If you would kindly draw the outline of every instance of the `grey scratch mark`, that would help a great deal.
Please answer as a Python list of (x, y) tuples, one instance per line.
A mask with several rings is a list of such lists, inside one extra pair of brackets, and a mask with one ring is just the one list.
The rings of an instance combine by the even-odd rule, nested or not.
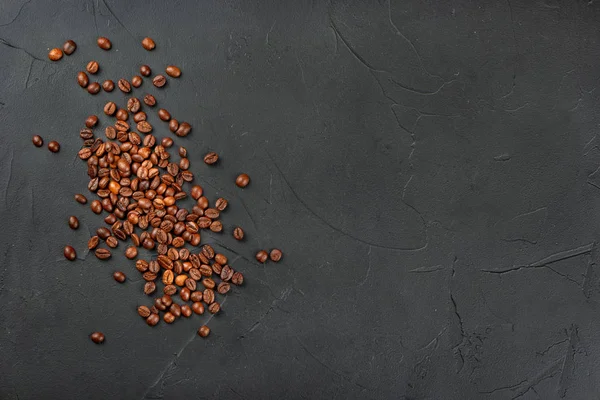
[(464, 366), (465, 360), (461, 347), (467, 338), (464, 327), (464, 323), (463, 319), (458, 310), (457, 302), (454, 295), (453, 290), (453, 283), (455, 275), (455, 265), (458, 259), (455, 255), (452, 265), (451, 274), (450, 279), (448, 285), (449, 296), (452, 304), (454, 313), (457, 319), (458, 324), (460, 330), (461, 338), (460, 342), (456, 344), (453, 348), (454, 351), (457, 352), (461, 360), (461, 371)]
[(434, 349), (437, 348), (439, 343), (439, 339), (443, 333), (447, 330), (447, 325), (440, 330), (440, 331), (433, 339), (424, 346), (418, 349), (417, 350), (417, 351), (421, 351), (427, 349), (432, 345), (434, 345)]
[[(403, 188), (402, 195), (402, 199), (404, 199), (406, 192), (407, 189), (409, 185), (412, 180), (414, 175), (411, 175), (407, 182), (406, 183)], [(410, 154), (409, 159), (411, 158), (414, 151), (414, 147)], [(412, 148), (412, 145), (411, 146)]]
[(228, 387), (230, 391), (231, 391), (238, 396), (243, 399), (246, 399), (246, 397), (245, 397), (230, 387)]
[(570, 339), (570, 337), (568, 337), (560, 341), (554, 343), (549, 346), (541, 352), (537, 352), (536, 350), (536, 354), (542, 356), (549, 352), (551, 349), (561, 344), (569, 341)]
[(586, 156), (588, 151), (586, 150), (591, 143), (596, 139), (597, 135), (595, 134), (586, 144), (586, 146), (585, 144), (583, 151)]
[(489, 390), (482, 391), (478, 391), (479, 393), (484, 394), (491, 394), (498, 391), (506, 390), (510, 389), (514, 389), (520, 386), (524, 383), (527, 382), (527, 379), (525, 379), (513, 385), (509, 385), (493, 389)]
[(27, 76), (25, 84), (25, 88), (26, 90), (29, 86), (29, 81), (33, 67), (35, 60), (36, 59), (31, 59), (31, 62), (29, 67)]
[(0, 38), (0, 42), (8, 47), (15, 49), (20, 50), (24, 52), (32, 58), (39, 61), (43, 62), (47, 64), (50, 64), (50, 62), (35, 56), (25, 49), (21, 47), (19, 47), (13, 44), (2, 38)]
[(496, 270), (491, 270), (483, 269), (480, 271), (484, 272), (497, 274), (501, 274), (527, 268), (545, 268), (549, 264), (559, 261), (564, 260), (584, 254), (591, 252), (594, 246), (594, 243), (589, 243), (589, 244), (572, 249), (567, 250), (553, 254), (547, 257), (529, 264), (513, 266), (509, 268)]
[(257, 232), (259, 231), (256, 223), (254, 219), (246, 205), (244, 201), (240, 198), (239, 199), (239, 200), (247, 214), (251, 221), (255, 230), (255, 232)]
[(566, 353), (564, 359), (561, 369), (561, 373), (559, 381), (558, 390), (560, 397), (564, 398), (569, 387), (567, 384), (575, 367), (574, 364), (574, 359), (577, 349), (579, 342), (578, 325), (572, 324), (570, 328), (569, 341), (568, 339), (569, 344), (566, 349)]
[(416, 248), (409, 248), (390, 246), (386, 246), (364, 240), (359, 238), (336, 227), (313, 211), (297, 193), (293, 188), (283, 173), (278, 165), (268, 151), (267, 152), (268, 156), (284, 181), (296, 199), (316, 218), (330, 228), (335, 231), (356, 241), (376, 248), (380, 248), (392, 250), (415, 251), (420, 251), (426, 248), (428, 244), (428, 240), (423, 246)]
[(30, 186), (30, 191), (32, 210), (31, 208), (32, 214), (32, 222), (36, 221), (35, 220), (35, 200), (34, 195), (33, 186)]
[(500, 162), (509, 161), (511, 158), (510, 154), (506, 153), (504, 153), (494, 157), (494, 160)]
[(335, 370), (326, 364), (322, 361), (305, 346), (303, 342), (299, 338), (298, 336), (294, 336), (304, 351), (312, 358), (323, 367), (335, 375), (360, 388), (361, 388), (361, 391), (368, 390), (368, 388), (364, 386), (359, 383), (352, 380), (345, 375)]
[(357, 287), (361, 287), (365, 284), (368, 279), (371, 269), (372, 266), (371, 257), (372, 246), (369, 246), (367, 255), (368, 257), (368, 267), (363, 280), (359, 283), (358, 283)]
[(281, 293), (279, 297), (275, 296), (267, 282), (257, 279), (257, 280), (266, 285), (274, 298), (269, 307), (252, 325), (251, 327), (237, 338), (238, 340), (246, 338), (246, 334), (247, 335), (257, 329), (261, 324), (264, 319), (276, 308), (281, 311), (285, 311), (277, 306), (275, 305), (281, 301), (285, 301), (289, 296), (292, 291), (292, 287), (287, 288)]
[(272, 25), (268, 32), (267, 32), (265, 40), (265, 45), (269, 45), (269, 36), (273, 29), (276, 23), (276, 20), (275, 20)]
[(335, 30), (330, 26), (329, 28), (331, 29), (334, 36), (335, 47), (334, 54), (337, 55), (338, 53), (338, 38)]
[(7, 26), (15, 22), (16, 20), (20, 15), (25, 6), (31, 2), (33, 0), (26, 0), (19, 9), (18, 12), (13, 19), (9, 22), (4, 24), (0, 24), (0, 28), (1, 27)]
[(479, 289), (480, 293), (482, 297), (484, 305), (485, 305), (488, 310), (492, 315), (510, 325), (511, 329), (511, 331), (514, 331), (514, 324), (510, 321), (502, 317), (495, 313), (489, 305), (487, 301), (486, 297), (483, 291), (484, 290)]
[(560, 366), (564, 358), (559, 358), (561, 359), (556, 360), (551, 364), (534, 377), (530, 379), (526, 379), (526, 385), (515, 394), (511, 399), (514, 400), (522, 396), (532, 389), (538, 384), (543, 381), (552, 377), (559, 372)]
[(92, 10), (94, 21), (94, 23), (96, 34), (98, 37), (100, 36), (97, 23), (97, 18), (96, 7), (99, 5), (95, 4), (97, 0), (91, 0), (92, 6)]
[(7, 199), (10, 186), (11, 185), (13, 168), (14, 158), (14, 150), (11, 146), (10, 151), (10, 158), (8, 172), (8, 178), (5, 190), (4, 191), (4, 199), (6, 207), (8, 207), (9, 206), (8, 199)]
[[(513, 43), (515, 50), (517, 57), (519, 54), (517, 43), (516, 35), (514, 18), (512, 6), (510, 0), (506, 0), (508, 5), (512, 31)], [(505, 95), (499, 99), (503, 99), (513, 94), (516, 86), (516, 67), (513, 62), (513, 66), (512, 85), (511, 90)]]
[(115, 19), (128, 33), (133, 39), (136, 39), (134, 35), (131, 32), (122, 22), (113, 11), (110, 6), (109, 7), (106, 1), (107, 0), (102, 0), (103, 3), (109, 12)]
[(307, 85), (305, 79), (304, 70), (301, 63), (297, 53), (295, 55), (301, 74), (301, 79), (306, 90), (308, 91)]
[(439, 271), (444, 269), (446, 268), (442, 265), (436, 265), (432, 266), (428, 266), (420, 267), (410, 270), (409, 271), (409, 272), (414, 273), (427, 273)]
[(588, 260), (588, 265), (584, 277), (582, 285), (582, 289), (586, 298), (589, 298), (591, 295), (591, 276), (593, 271), (593, 267), (596, 266), (595, 261), (597, 257), (597, 248), (594, 243), (593, 249), (589, 255)]
[(270, 174), (269, 191), (269, 203), (271, 206), (272, 202), (272, 190), (273, 176), (274, 175)]
[(514, 109), (508, 109), (502, 110), (508, 113), (513, 113), (518, 111), (528, 106), (529, 104), (529, 102), (528, 102), (523, 105)]
[(0, 106), (4, 107), (6, 104), (4, 102), (0, 101)]
[(557, 271), (551, 267), (549, 266), (544, 266), (548, 269), (558, 275), (574, 283), (583, 290), (583, 284), (579, 282), (565, 274), (563, 274)]

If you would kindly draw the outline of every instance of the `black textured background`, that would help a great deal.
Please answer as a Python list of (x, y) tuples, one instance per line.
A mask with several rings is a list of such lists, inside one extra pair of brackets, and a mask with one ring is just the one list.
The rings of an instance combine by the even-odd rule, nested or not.
[[(0, 399), (160, 399), (203, 398), (234, 399), (598, 399), (600, 395), (600, 280), (597, 249), (600, 175), (599, 119), (600, 4), (594, 1), (421, 1), (123, 1), (105, 0), (75, 1), (0, 1), (0, 305)], [(120, 251), (107, 263), (84, 252), (89, 234), (102, 219), (72, 200), (73, 193), (87, 192), (85, 164), (75, 157), (81, 143), (77, 135), (87, 114), (99, 114), (108, 98), (124, 105), (125, 96), (118, 91), (93, 97), (77, 86), (74, 74), (93, 58), (101, 64), (100, 80), (132, 76), (143, 62), (158, 71), (171, 62), (180, 66), (184, 75), (159, 92), (146, 81), (134, 94), (155, 93), (160, 104), (193, 125), (192, 135), (176, 142), (187, 146), (197, 180), (211, 196), (224, 195), (232, 201), (223, 221), (230, 227), (237, 222), (247, 230), (248, 242), (235, 244), (230, 235), (204, 235), (205, 242), (219, 241), (236, 252), (223, 251), (246, 276), (246, 284), (228, 295), (222, 314), (209, 321), (213, 331), (209, 341), (195, 336), (201, 317), (149, 329), (136, 313), (136, 305), (145, 301), (138, 274)], [(283, 262), (258, 265), (251, 261), (257, 248), (273, 246), (284, 249)], [(54, 64), (47, 60), (47, 51), (68, 39), (78, 42), (77, 53)], [(32, 146), (33, 133), (63, 144), (59, 155)], [(210, 149), (223, 156), (219, 168), (207, 168), (200, 159)], [(82, 259), (72, 264), (63, 259), (62, 247), (73, 243)], [(236, 189), (232, 180), (243, 170), (254, 179), (246, 190)], [(113, 50), (105, 53), (94, 45), (97, 34), (111, 37)], [(138, 43), (146, 34), (157, 41), (157, 49), (149, 54)], [(114, 269), (123, 269), (130, 278), (123, 287), (111, 280)], [(104, 346), (94, 345), (87, 336), (96, 329), (108, 336)], [(66, 217), (78, 215), (83, 227), (71, 232)], [(153, 114), (157, 137), (170, 134)]]

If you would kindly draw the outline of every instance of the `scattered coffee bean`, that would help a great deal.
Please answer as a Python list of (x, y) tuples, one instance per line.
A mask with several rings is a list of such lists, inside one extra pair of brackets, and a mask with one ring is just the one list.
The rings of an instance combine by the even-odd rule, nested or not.
[(275, 262), (279, 262), (282, 257), (282, 252), (278, 249), (272, 249), (270, 253), (270, 259)]
[(142, 77), (141, 77), (137, 75), (133, 77), (132, 77), (131, 81), (131, 85), (136, 88), (138, 88), (142, 85), (143, 81)]
[(92, 82), (87, 86), (87, 90), (89, 94), (96, 95), (100, 90), (100, 84), (96, 82)]
[(169, 122), (169, 130), (174, 133), (176, 132), (179, 127), (179, 123), (176, 119), (172, 118)]
[(48, 148), (51, 152), (56, 153), (60, 151), (60, 144), (56, 141), (52, 141), (48, 144)]
[(266, 262), (268, 258), (268, 254), (266, 251), (262, 250), (258, 251), (260, 252), (257, 252), (255, 257), (257, 261), (261, 263), (265, 263)]
[(114, 82), (111, 80), (105, 80), (102, 84), (102, 88), (107, 92), (111, 92), (114, 90), (115, 86)]
[(170, 324), (174, 322), (175, 320), (175, 316), (170, 312), (166, 312), (163, 316), (163, 320), (168, 324)]
[(179, 124), (179, 126), (175, 132), (176, 135), (180, 137), (186, 137), (190, 132), (192, 128), (190, 124), (186, 122), (183, 122)]
[(93, 200), (90, 206), (92, 211), (96, 214), (100, 214), (102, 211), (102, 203), (98, 200)]
[(187, 318), (189, 318), (192, 314), (192, 310), (190, 306), (186, 305), (182, 305), (180, 308), (181, 312), (181, 316), (182, 315)]
[(145, 318), (149, 317), (151, 313), (150, 309), (146, 306), (142, 305), (137, 308), (138, 313), (141, 317)]
[(204, 314), (205, 311), (204, 306), (200, 301), (199, 301), (192, 303), (192, 311), (197, 314), (200, 315)]
[(209, 229), (213, 232), (218, 233), (222, 231), (223, 230), (223, 226), (221, 221), (213, 221), (210, 226)]
[(32, 143), (33, 141), (34, 146), (39, 147), (43, 146), (43, 141), (42, 137), (38, 135), (34, 135), (32, 138)]
[(113, 277), (117, 282), (121, 283), (125, 282), (126, 278), (125, 274), (123, 272), (117, 271), (113, 273)]
[(243, 240), (244, 236), (244, 232), (242, 228), (240, 227), (236, 227), (233, 232), (233, 236), (236, 240), (240, 241)]
[(119, 89), (123, 92), (126, 93), (132, 92), (131, 91), (131, 86), (129, 82), (125, 79), (121, 78), (123, 79), (119, 79), (118, 84)]
[(243, 275), (239, 272), (235, 272), (232, 277), (231, 280), (232, 283), (238, 286), (242, 285), (244, 280)]
[(218, 161), (219, 157), (217, 153), (213, 152), (208, 152), (204, 157), (204, 162), (209, 165), (213, 165), (214, 164)]
[(95, 343), (98, 344), (102, 344), (105, 340), (105, 336), (103, 333), (99, 332), (95, 332), (90, 335), (90, 339)]
[(97, 73), (99, 69), (99, 65), (98, 62), (94, 61), (91, 61), (87, 64), (86, 68), (87, 72), (91, 74), (95, 74)]
[(88, 116), (85, 122), (85, 124), (87, 128), (91, 128), (95, 127), (98, 123), (98, 117), (95, 115), (92, 115)]
[(79, 220), (74, 216), (70, 216), (68, 221), (70, 228), (75, 230), (78, 229), (79, 225)]
[(142, 111), (135, 113), (133, 117), (134, 122), (139, 123), (137, 122), (146, 121), (147, 117), (146, 113)]
[(210, 335), (210, 329), (208, 326), (204, 325), (198, 329), (198, 335), (204, 338)]
[(223, 282), (219, 283), (217, 290), (219, 294), (224, 295), (230, 291), (230, 284), (226, 282)]
[(178, 304), (174, 303), (170, 306), (169, 311), (172, 314), (177, 318), (179, 318), (181, 315), (181, 308)]
[(153, 313), (148, 317), (147, 316), (146, 321), (149, 326), (154, 326), (158, 324), (160, 320), (160, 318), (157, 313)]
[(87, 87), (89, 83), (89, 79), (86, 73), (82, 71), (79, 71), (77, 75), (77, 81), (79, 85), (83, 88), (85, 88)]
[(164, 87), (167, 81), (164, 75), (158, 75), (153, 78), (153, 85), (156, 87), (160, 88)]
[(115, 115), (116, 119), (122, 121), (126, 121), (129, 117), (129, 115), (127, 111), (123, 109), (119, 109)]
[(145, 37), (142, 41), (142, 45), (146, 50), (150, 51), (154, 49), (156, 45), (155, 44), (154, 40), (149, 37)]
[(153, 282), (146, 282), (144, 286), (144, 294), (149, 295), (155, 292), (156, 290), (156, 284)]
[(243, 173), (239, 175), (238, 176), (235, 182), (238, 187), (243, 188), (247, 187), (250, 181), (250, 177), (247, 174)]
[(70, 55), (75, 51), (77, 47), (76, 43), (72, 40), (67, 40), (63, 45), (63, 50), (64, 54), (69, 55)]
[(156, 104), (156, 100), (154, 96), (149, 94), (146, 94), (144, 97), (144, 103), (149, 106), (152, 107)]
[(131, 259), (135, 259), (133, 258), (137, 257), (138, 252), (136, 247), (132, 246), (131, 246), (127, 248), (125, 254), (126, 258)]
[(108, 38), (104, 37), (99, 37), (97, 40), (97, 44), (101, 49), (106, 50), (110, 50), (112, 46), (111, 42)]
[(170, 66), (167, 66), (165, 72), (171, 77), (175, 78), (179, 78), (181, 75), (181, 70), (177, 67), (172, 65), (168, 65)]
[(142, 65), (140, 68), (140, 72), (143, 76), (147, 77), (151, 75), (152, 72), (150, 67), (147, 65)]
[(213, 302), (208, 308), (209, 312), (212, 314), (217, 314), (220, 310), (220, 304), (217, 302)]
[(110, 116), (114, 115), (117, 109), (117, 105), (114, 102), (110, 101), (106, 103), (104, 107), (104, 112), (105, 114)]
[(140, 110), (141, 106), (139, 99), (133, 97), (127, 100), (127, 109), (129, 112), (136, 113)]
[(143, 133), (149, 133), (151, 132), (153, 128), (151, 124), (149, 122), (145, 121), (139, 121), (141, 122), (137, 123), (137, 130)]
[(88, 241), (88, 249), (91, 250), (95, 249), (98, 245), (100, 240), (98, 236), (92, 236)]
[(48, 58), (52, 61), (56, 61), (60, 60), (63, 56), (63, 52), (61, 49), (57, 48), (54, 48), (49, 51)]
[(81, 204), (86, 204), (87, 202), (87, 198), (82, 194), (76, 194), (74, 197), (77, 202)]
[(71, 246), (68, 245), (64, 247), (64, 251), (63, 252), (66, 259), (70, 261), (74, 261), (77, 257), (76, 250)]
[(110, 258), (111, 257), (111, 253), (109, 249), (99, 248), (95, 250), (95, 255), (98, 259), (105, 260)]
[(158, 111), (158, 115), (160, 119), (164, 121), (168, 121), (171, 119), (171, 115), (170, 114), (167, 110), (163, 109), (159, 109)]
[(224, 211), (227, 207), (228, 206), (228, 202), (226, 199), (222, 198), (218, 198), (215, 203), (215, 208), (220, 211)]

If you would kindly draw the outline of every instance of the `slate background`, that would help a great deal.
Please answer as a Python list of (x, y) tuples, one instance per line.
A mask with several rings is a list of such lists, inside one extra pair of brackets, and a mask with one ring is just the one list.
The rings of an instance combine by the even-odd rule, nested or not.
[[(183, 398), (254, 399), (399, 399), (600, 399), (600, 281), (597, 244), (600, 177), (598, 62), (600, 58), (600, 5), (594, 1), (242, 1), (115, 2), (111, 0), (65, 1), (1, 1), (0, 7), (0, 175), (2, 228), (0, 232), (0, 399), (175, 399)], [(230, 235), (203, 235), (206, 242), (220, 241), (235, 267), (246, 274), (246, 285), (227, 296), (223, 314), (211, 320), (211, 340), (202, 340), (194, 333), (203, 320), (196, 318), (150, 329), (136, 315), (135, 306), (145, 300), (137, 273), (120, 251), (107, 263), (83, 252), (89, 233), (101, 219), (72, 200), (73, 193), (86, 192), (86, 168), (76, 157), (83, 120), (110, 99), (122, 102), (126, 97), (117, 91), (92, 97), (76, 85), (75, 74), (92, 58), (101, 62), (100, 79), (130, 77), (146, 62), (157, 72), (170, 62), (181, 66), (183, 75), (158, 92), (146, 81), (137, 94), (151, 93), (179, 119), (193, 123), (193, 134), (176, 142), (189, 148), (194, 173), (211, 197), (224, 194), (232, 203), (223, 221), (246, 227), (248, 242), (235, 244)], [(258, 248), (281, 247), (286, 255), (280, 264), (257, 265), (250, 261)], [(78, 42), (77, 52), (57, 63), (47, 61), (47, 51), (68, 39)], [(59, 155), (32, 146), (32, 134), (62, 143)], [(209, 150), (219, 151), (223, 161), (218, 168), (207, 168), (200, 159)], [(82, 260), (69, 264), (61, 255), (64, 243), (74, 244)], [(252, 176), (252, 184), (242, 192), (233, 185), (234, 176), (243, 170)], [(114, 49), (106, 54), (94, 46), (97, 34), (110, 36)], [(108, 338), (102, 347), (89, 342), (88, 333), (101, 329)], [(157, 41), (157, 50), (148, 54), (138, 43), (146, 34)], [(128, 273), (130, 280), (121, 287), (110, 278), (116, 268)], [(82, 228), (71, 232), (66, 218), (73, 213), (82, 220)], [(167, 133), (154, 114), (158, 137)]]

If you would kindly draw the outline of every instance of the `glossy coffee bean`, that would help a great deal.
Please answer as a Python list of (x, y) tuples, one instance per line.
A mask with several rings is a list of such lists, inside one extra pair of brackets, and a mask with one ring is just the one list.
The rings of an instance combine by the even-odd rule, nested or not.
[(104, 37), (99, 37), (97, 40), (97, 44), (101, 49), (106, 50), (110, 50), (112, 46), (112, 44), (110, 40), (108, 38)]
[(198, 329), (198, 335), (204, 338), (210, 335), (210, 329), (208, 326), (204, 325)]
[(114, 102), (110, 101), (106, 103), (103, 110), (106, 115), (110, 116), (114, 115), (117, 109), (117, 105)]
[(56, 141), (52, 141), (48, 144), (48, 148), (51, 152), (56, 153), (60, 151), (60, 144)]
[(121, 283), (125, 282), (126, 278), (126, 276), (123, 272), (117, 271), (113, 273), (113, 277), (117, 282)]
[(97, 73), (99, 69), (99, 65), (98, 62), (94, 61), (89, 61), (86, 67), (87, 72), (91, 74), (95, 74)]
[(138, 252), (137, 248), (133, 246), (131, 246), (127, 248), (125, 254), (126, 258), (130, 259), (134, 259), (137, 256)]
[(122, 92), (127, 93), (131, 92), (131, 85), (128, 80), (121, 78), (117, 83), (117, 84), (119, 88)]
[(115, 86), (114, 82), (111, 80), (105, 80), (102, 84), (102, 88), (107, 92), (111, 92), (114, 90)]
[(158, 88), (161, 88), (165, 86), (167, 82), (167, 79), (162, 75), (158, 75), (153, 78), (153, 85)]
[(138, 313), (141, 317), (146, 318), (150, 316), (151, 312), (151, 310), (146, 306), (142, 305), (137, 308)]
[(112, 254), (111, 254), (110, 250), (103, 248), (99, 248), (95, 250), (95, 255), (98, 259), (103, 260), (110, 259)]
[(156, 45), (153, 39), (149, 37), (145, 37), (142, 41), (142, 44), (143, 48), (149, 51), (153, 50), (156, 46)]
[(260, 250), (260, 251), (256, 253), (255, 257), (258, 262), (262, 263), (266, 262), (268, 258), (268, 254), (266, 251), (262, 250)]
[(89, 79), (86, 73), (82, 71), (79, 71), (77, 75), (77, 81), (79, 85), (83, 88), (85, 88), (87, 87), (89, 83)]
[(87, 86), (87, 90), (89, 94), (95, 95), (100, 92), (101, 86), (100, 88), (100, 84), (96, 82), (92, 82)]
[(186, 122), (183, 122), (179, 124), (179, 126), (175, 132), (176, 135), (180, 137), (185, 137), (190, 133), (192, 128), (190, 124)]
[(197, 301), (199, 302), (194, 302), (192, 305), (192, 311), (197, 314), (200, 315), (204, 314), (205, 310), (204, 306), (201, 302)]
[(167, 66), (165, 71), (170, 77), (177, 78), (181, 76), (181, 70), (177, 67), (172, 65), (168, 65), (170, 66)]
[(74, 197), (77, 202), (81, 204), (86, 204), (87, 202), (87, 198), (82, 194), (76, 194)]
[(79, 220), (74, 216), (70, 216), (68, 221), (70, 228), (75, 230), (78, 229), (79, 225)]
[(204, 157), (204, 162), (209, 165), (213, 165), (214, 164), (218, 161), (219, 157), (217, 153), (213, 152), (209, 152), (211, 153), (207, 153)]
[(174, 322), (175, 320), (175, 316), (170, 312), (166, 312), (163, 316), (163, 320), (168, 324), (170, 324)]
[(75, 249), (71, 246), (68, 245), (64, 247), (64, 251), (63, 252), (66, 259), (70, 261), (74, 261), (77, 257), (77, 255)]
[(190, 306), (186, 304), (180, 307), (181, 311), (181, 315), (182, 315), (187, 318), (189, 318), (192, 314), (192, 310)]
[(160, 119), (164, 121), (168, 121), (171, 119), (171, 115), (170, 114), (167, 110), (163, 109), (159, 109), (158, 111), (158, 115)]
[(127, 111), (123, 109), (119, 109), (115, 115), (116, 119), (121, 121), (125, 121), (128, 120), (129, 116), (128, 112)]
[(151, 315), (146, 318), (146, 321), (149, 326), (154, 326), (158, 324), (160, 320), (159, 314), (153, 313)]
[(138, 88), (142, 85), (143, 81), (142, 77), (141, 77), (137, 75), (133, 77), (132, 77), (131, 81), (131, 85), (136, 88)]
[(99, 332), (95, 332), (90, 335), (90, 339), (95, 343), (98, 344), (102, 344), (105, 340), (105, 336), (103, 333)]
[(147, 65), (142, 65), (140, 68), (140, 73), (145, 77), (146, 77), (150, 76), (152, 72), (150, 67)]
[(63, 45), (63, 50), (64, 54), (69, 55), (73, 54), (77, 47), (76, 43), (72, 40), (67, 40)]
[(98, 117), (95, 115), (89, 115), (85, 121), (85, 124), (87, 128), (91, 128), (95, 127), (98, 123)]
[(56, 61), (60, 60), (63, 56), (63, 52), (61, 49), (57, 48), (54, 48), (50, 50), (48, 54), (48, 58), (52, 61)]
[(233, 237), (237, 240), (243, 240), (244, 236), (244, 232), (242, 228), (240, 227), (236, 227), (233, 232)]
[(278, 249), (272, 249), (269, 256), (272, 261), (277, 262), (282, 258), (282, 252)]
[(38, 135), (34, 135), (32, 138), (32, 144), (33, 142), (34, 146), (39, 147), (43, 146), (43, 141), (42, 137)]
[(243, 188), (247, 187), (250, 182), (250, 178), (247, 174), (243, 173), (239, 175), (238, 176), (235, 182), (238, 187)]
[(144, 96), (144, 103), (149, 106), (152, 107), (156, 104), (156, 100), (154, 96), (149, 94), (148, 94)]
[(102, 204), (99, 200), (93, 200), (90, 206), (91, 210), (96, 214), (99, 214), (103, 211)]

